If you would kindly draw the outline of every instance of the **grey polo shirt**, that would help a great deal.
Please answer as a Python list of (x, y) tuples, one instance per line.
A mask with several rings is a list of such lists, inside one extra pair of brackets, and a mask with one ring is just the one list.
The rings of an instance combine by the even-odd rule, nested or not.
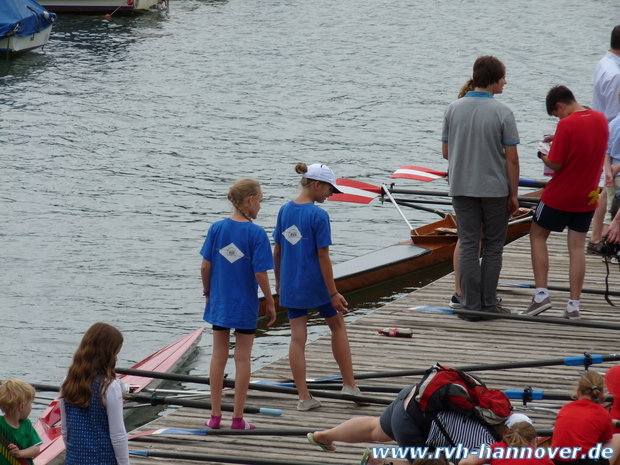
[(450, 196), (489, 197), (503, 197), (509, 195), (509, 185), (504, 147), (519, 144), (519, 137), (514, 116), (511, 110), (504, 104), (495, 100), (491, 94), (486, 92), (470, 91), (462, 98), (452, 103), (445, 112), (442, 141), (448, 143)]

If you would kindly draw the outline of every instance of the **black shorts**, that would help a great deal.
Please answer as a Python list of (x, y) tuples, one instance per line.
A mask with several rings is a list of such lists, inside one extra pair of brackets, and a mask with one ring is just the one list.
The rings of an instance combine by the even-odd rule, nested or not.
[[(246, 334), (251, 335), (256, 333), (256, 328), (252, 329), (235, 329), (235, 333)], [(231, 328), (222, 327), (222, 326), (213, 325), (212, 327), (213, 331), (217, 331), (230, 330)]]
[(595, 211), (583, 212), (569, 212), (553, 208), (540, 201), (534, 213), (533, 221), (541, 227), (550, 231), (561, 232), (567, 227), (571, 230), (581, 233), (587, 233), (589, 228)]

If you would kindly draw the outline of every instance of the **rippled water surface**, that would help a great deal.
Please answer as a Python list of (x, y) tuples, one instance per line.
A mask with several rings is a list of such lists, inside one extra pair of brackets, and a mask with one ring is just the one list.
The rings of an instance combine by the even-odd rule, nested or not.
[[(253, 176), (263, 184), (265, 199), (258, 221), (271, 234), (278, 208), (297, 193), (294, 162), (326, 162), (340, 176), (376, 183), (388, 182), (390, 173), (403, 164), (446, 168), (439, 151), (442, 114), (468, 76), (476, 56), (493, 53), (506, 63), (508, 84), (499, 99), (514, 109), (521, 136), (522, 176), (541, 178), (542, 167), (534, 152), (544, 129), (555, 122), (544, 112), (544, 96), (551, 85), (568, 84), (582, 104), (591, 104), (592, 71), (606, 49), (618, 10), (616, 1), (349, 0), (284, 1), (268, 0), (194, 1), (172, 0), (168, 14), (153, 12), (134, 17), (117, 17), (60, 15), (47, 48), (0, 63), (0, 378), (19, 377), (32, 382), (59, 383), (83, 332), (95, 321), (108, 321), (121, 328), (127, 340), (118, 364), (128, 366), (203, 323), (198, 252), (209, 224), (231, 213), (226, 198), (227, 189), (238, 177)], [(333, 260), (339, 262), (407, 238), (407, 227), (391, 207), (376, 202), (367, 206), (331, 203), (325, 205), (333, 221)], [(260, 334), (254, 353), (256, 367), (284, 354), (289, 329), (283, 320), (276, 328)], [(352, 299), (353, 319), (418, 281), (413, 280)], [(205, 334), (195, 373), (207, 373), (211, 335)], [(415, 226), (435, 220), (431, 213), (407, 212)], [(431, 185), (401, 180), (401, 186), (445, 190), (443, 180)]]

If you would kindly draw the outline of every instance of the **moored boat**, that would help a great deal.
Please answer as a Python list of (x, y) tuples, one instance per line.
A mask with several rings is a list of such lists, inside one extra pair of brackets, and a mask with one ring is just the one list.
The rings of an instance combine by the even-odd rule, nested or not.
[(0, 52), (25, 52), (43, 46), (48, 43), (53, 23), (56, 18), (55, 14), (49, 12), (34, 0), (2, 0), (0, 3)]
[(140, 10), (146, 10), (166, 1), (167, 0), (40, 0), (41, 5), (50, 11), (55, 12), (92, 13), (132, 12)]
[[(200, 328), (158, 351), (131, 367), (135, 369), (164, 372), (172, 372), (176, 370), (185, 362), (200, 339), (204, 328)], [(60, 411), (59, 398), (57, 397), (47, 408), (34, 425), (37, 432), (43, 441), (40, 454), (34, 460), (35, 465), (47, 465), (56, 459), (66, 448), (62, 437), (60, 423)], [(147, 388), (152, 389), (157, 388), (164, 380), (131, 375), (119, 375), (119, 379), (129, 386), (132, 393), (137, 393)], [(126, 416), (131, 412), (127, 411)]]

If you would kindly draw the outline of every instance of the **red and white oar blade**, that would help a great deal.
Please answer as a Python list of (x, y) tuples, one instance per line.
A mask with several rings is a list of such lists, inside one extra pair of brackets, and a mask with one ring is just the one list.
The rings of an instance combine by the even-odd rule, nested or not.
[(338, 189), (343, 193), (331, 195), (328, 200), (335, 201), (348, 202), (366, 204), (370, 203), (375, 198), (381, 195), (381, 187), (359, 181), (339, 178), (336, 182)]
[(429, 182), (441, 178), (445, 178), (447, 175), (447, 173), (423, 167), (415, 166), (408, 166), (401, 166), (390, 178), (402, 178), (423, 181)]

